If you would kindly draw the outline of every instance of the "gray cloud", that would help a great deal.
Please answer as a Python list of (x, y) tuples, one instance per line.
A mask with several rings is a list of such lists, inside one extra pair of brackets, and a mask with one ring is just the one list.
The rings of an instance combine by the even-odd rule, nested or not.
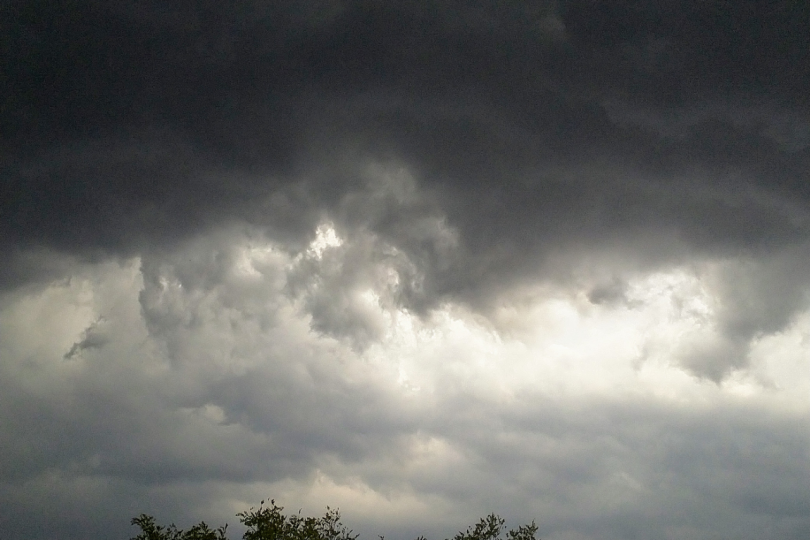
[[(269, 489), (287, 481), (310, 482), (315, 470), (339, 484), (358, 482), (395, 500), (405, 494), (442, 501), (462, 523), (490, 509), (506, 512), (512, 521), (537, 516), (545, 537), (564, 538), (575, 535), (623, 538), (630, 534), (664, 535), (670, 529), (694, 539), (711, 531), (756, 535), (766, 523), (785, 538), (800, 537), (808, 526), (800, 510), (806, 497), (806, 437), (794, 427), (802, 418), (735, 401), (720, 401), (709, 416), (701, 409), (657, 402), (654, 398), (552, 398), (544, 391), (520, 393), (505, 401), (455, 370), (467, 362), (439, 352), (449, 371), (414, 398), (396, 384), (400, 358), (358, 355), (349, 331), (315, 325), (307, 287), (289, 288), (287, 279), (310, 279), (338, 292), (364, 282), (368, 274), (354, 274), (359, 281), (317, 281), (355, 248), (328, 247), (319, 258), (297, 256), (266, 243), (256, 234), (237, 229), (189, 242), (182, 249), (127, 263), (74, 267), (72, 280), (4, 300), (3, 324), (14, 338), (5, 343), (3, 390), (5, 464), (3, 490), (4, 508), (18, 508), (19, 516), (7, 522), (12, 535), (31, 535), (30, 521), (36, 513), (44, 514), (42, 537), (67, 525), (76, 537), (108, 530), (124, 533), (127, 512), (150, 510), (169, 519), (212, 519), (206, 508), (232, 496), (233, 485), (260, 483)], [(382, 532), (448, 534), (448, 519), (429, 512), (409, 526), (395, 524)], [(43, 492), (61, 506), (47, 509), (31, 501)], [(479, 355), (475, 342), (455, 344), (459, 355)], [(25, 328), (23, 314), (38, 309), (28, 316), (41, 317), (42, 328)], [(384, 525), (361, 512), (358, 524), (368, 530)], [(99, 514), (95, 525), (82, 516), (88, 504)], [(368, 281), (379, 293), (395, 295), (385, 284)], [(38, 331), (52, 336), (47, 349), (38, 344)], [(377, 317), (397, 305), (380, 302)], [(104, 333), (104, 346), (93, 346), (93, 335)], [(234, 521), (219, 509), (213, 515)]]
[(0, 522), (10, 538), (125, 537), (128, 517), (150, 510), (170, 520), (223, 518), (277, 490), (295, 505), (314, 500), (341, 506), (370, 534), (444, 534), (493, 509), (515, 520), (538, 519), (542, 538), (807, 537), (807, 449), (801, 351), (806, 338), (810, 144), (808, 7), (798, 2), (377, 2), (16, 2), (0, 7), (5, 94), (0, 99), (0, 364)]

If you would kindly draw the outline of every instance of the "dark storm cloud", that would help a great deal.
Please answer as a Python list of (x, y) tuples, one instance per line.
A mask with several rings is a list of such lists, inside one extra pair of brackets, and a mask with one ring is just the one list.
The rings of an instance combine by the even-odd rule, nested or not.
[[(357, 2), (283, 3), (27, 2), (4, 6), (6, 93), (3, 104), (4, 161), (3, 246), (41, 244), (65, 250), (128, 251), (142, 244), (184, 235), (227, 218), (273, 220), (260, 205), (318, 163), (327, 164), (351, 148), (359, 159), (396, 159), (413, 169), (420, 183), (439, 186), (445, 209), (473, 256), (487, 257), (499, 244), (509, 257), (511, 243), (531, 260), (545, 245), (601, 241), (604, 234), (635, 235), (643, 227), (675, 228), (692, 244), (707, 248), (789, 241), (805, 233), (778, 213), (766, 212), (751, 201), (735, 205), (721, 199), (748, 186), (758, 186), (788, 198), (807, 199), (808, 148), (788, 153), (767, 136), (767, 125), (735, 125), (727, 109), (755, 106), (807, 119), (808, 36), (801, 25), (808, 9), (801, 3), (609, 3), (375, 3)], [(723, 106), (678, 138), (615, 123), (603, 107), (607, 101), (671, 118), (694, 108)], [(349, 178), (324, 178), (304, 207), (330, 209), (353, 184)], [(691, 182), (716, 186), (721, 196), (712, 202), (695, 193)], [(682, 192), (673, 202), (669, 190)]]
[[(614, 274), (710, 257), (760, 256), (807, 241), (810, 151), (805, 135), (810, 119), (805, 91), (810, 65), (806, 5), (795, 2), (679, 2), (391, 3), (326, 1), (313, 3), (28, 2), (4, 5), (6, 93), (2, 107), (3, 198), (0, 209), (3, 288), (53, 276), (60, 270), (33, 262), (54, 250), (96, 260), (167, 246), (225, 223), (240, 222), (261, 226), (293, 249), (303, 249), (319, 221), (330, 218), (345, 236), (371, 233), (406, 256), (412, 277), (400, 286), (399, 303), (422, 314), (450, 298), (487, 310), (505, 289), (542, 278), (567, 282), (573, 266), (593, 265), (593, 253), (611, 253), (594, 264), (616, 266)], [(351, 299), (339, 292), (309, 296), (316, 327), (375, 335), (359, 311), (337, 323)], [(377, 177), (402, 169), (412, 185), (405, 199), (383, 181), (369, 181), (369, 165), (377, 165)]]
[[(239, 486), (311, 479), (317, 472), (387, 494), (410, 493), (488, 513), (496, 495), (528, 514), (549, 513), (548, 533), (558, 536), (653, 537), (760, 536), (806, 538), (806, 438), (794, 429), (802, 422), (758, 394), (759, 413), (738, 403), (706, 411), (684, 396), (684, 409), (655, 401), (610, 403), (509, 395), (508, 406), (476, 391), (465, 370), (479, 361), (473, 334), (413, 352), (390, 336), (400, 315), (428, 336), (440, 326), (431, 311), (450, 306), (493, 325), (499, 308), (526, 319), (541, 286), (593, 313), (611, 310), (618, 319), (655, 303), (638, 293), (638, 276), (674, 268), (690, 272), (711, 299), (710, 316), (686, 303), (693, 291), (666, 285), (673, 308), (666, 316), (689, 322), (666, 358), (697, 378), (695, 394), (735, 388), (763, 339), (784, 336), (808, 304), (810, 169), (810, 4), (798, 1), (431, 1), (197, 2), (38, 1), (0, 3), (0, 327), (1, 498), (12, 537), (42, 538), (67, 528), (75, 538), (92, 536), (118, 516), (144, 511), (121, 500), (195, 519), (209, 501), (236, 500)], [(652, 363), (655, 336), (641, 342), (636, 377)], [(327, 250), (312, 242), (327, 230), (335, 235)], [(419, 370), (437, 370), (420, 389)], [(28, 529), (44, 513), (42, 532)], [(756, 381), (778, 395), (777, 383)]]

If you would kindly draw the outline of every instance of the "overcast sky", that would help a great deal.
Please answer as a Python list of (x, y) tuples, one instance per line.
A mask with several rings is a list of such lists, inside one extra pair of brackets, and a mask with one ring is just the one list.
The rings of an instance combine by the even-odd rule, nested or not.
[(542, 540), (807, 540), (810, 528), (810, 3), (799, 0), (499, 1), (440, 0), (263, 2), (122, 0), (8, 1), (0, 3), (0, 535), (5, 540), (123, 540), (136, 533), (129, 519), (143, 512), (184, 527), (203, 519), (241, 536), (234, 514), (271, 497), (289, 510), (319, 515), (330, 505), (365, 539), (446, 538), (492, 511), (514, 526), (536, 520)]

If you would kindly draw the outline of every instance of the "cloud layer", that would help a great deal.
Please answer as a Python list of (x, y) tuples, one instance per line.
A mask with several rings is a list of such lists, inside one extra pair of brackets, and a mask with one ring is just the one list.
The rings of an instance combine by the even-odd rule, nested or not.
[(265, 498), (316, 513), (335, 505), (362, 535), (446, 537), (488, 511), (502, 512), (513, 524), (537, 519), (542, 539), (763, 537), (806, 538), (809, 531), (808, 307), (810, 126), (807, 9), (800, 3), (403, 2), (389, 5), (369, 2), (56, 3), (31, 1), (2, 7), (7, 92), (2, 101), (0, 256), (0, 527), (8, 538), (126, 538), (129, 518), (145, 511), (169, 521), (234, 521), (233, 514)]

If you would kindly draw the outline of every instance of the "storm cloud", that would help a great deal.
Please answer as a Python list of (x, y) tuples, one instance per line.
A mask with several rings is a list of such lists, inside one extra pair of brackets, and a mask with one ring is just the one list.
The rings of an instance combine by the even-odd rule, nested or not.
[(234, 514), (265, 498), (316, 513), (336, 505), (363, 537), (446, 537), (491, 510), (520, 523), (536, 519), (543, 539), (762, 537), (806, 539), (810, 530), (810, 417), (807, 405), (810, 310), (810, 5), (802, 2), (448, 1), (175, 2), (5, 1), (0, 7), (2, 98), (0, 114), (0, 524), (3, 538), (126, 538), (131, 517), (146, 511), (179, 525), (201, 519), (235, 523)]

